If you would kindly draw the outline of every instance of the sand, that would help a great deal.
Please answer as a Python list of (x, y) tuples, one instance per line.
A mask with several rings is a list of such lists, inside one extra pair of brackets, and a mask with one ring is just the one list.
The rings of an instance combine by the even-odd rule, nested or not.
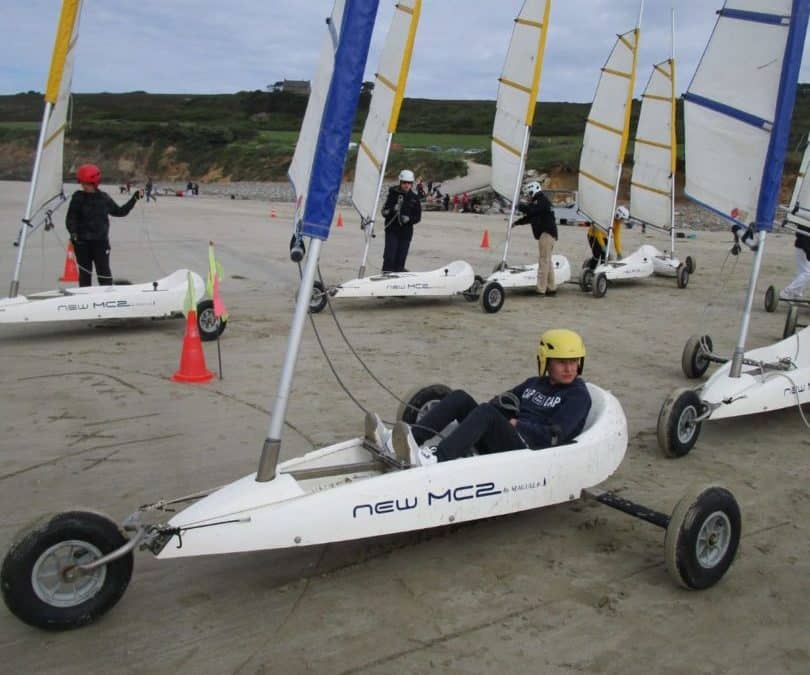
[[(666, 513), (691, 484), (723, 483), (735, 493), (743, 511), (743, 539), (738, 559), (720, 585), (701, 593), (676, 588), (665, 572), (662, 530), (596, 504), (579, 502), (448, 528), (304, 549), (161, 562), (139, 552), (132, 582), (121, 602), (96, 625), (56, 635), (29, 628), (0, 606), (0, 656), (6, 672), (69, 673), (399, 673), (403, 672), (682, 673), (808, 673), (810, 490), (807, 486), (809, 437), (796, 409), (706, 424), (693, 452), (673, 461), (659, 452), (654, 432), (661, 403), (671, 390), (688, 384), (680, 369), (681, 350), (690, 333), (709, 332), (718, 351), (731, 353), (752, 256), (727, 259), (728, 233), (699, 231), (679, 249), (696, 257), (697, 269), (685, 291), (663, 277), (612, 287), (601, 301), (566, 285), (552, 300), (510, 293), (500, 314), (488, 315), (464, 300), (346, 300), (334, 303), (343, 328), (368, 365), (399, 393), (436, 381), (464, 387), (482, 399), (514, 385), (533, 372), (538, 333), (555, 325), (580, 330), (588, 347), (585, 375), (620, 398), (628, 418), (630, 442), (625, 461), (606, 485)], [(41, 514), (81, 506), (122, 518), (144, 503), (229, 482), (255, 470), (282, 361), (297, 283), (297, 268), (287, 260), (291, 205), (258, 201), (199, 198), (164, 198), (114, 222), (112, 264), (115, 275), (142, 282), (184, 266), (205, 272), (208, 239), (214, 240), (227, 277), (222, 291), (232, 317), (222, 340), (224, 378), (199, 387), (168, 382), (178, 363), (184, 325), (174, 320), (0, 327), (1, 410), (0, 421), (0, 550), (5, 551), (17, 530)], [(308, 327), (296, 373), (284, 437), (283, 459), (361, 432), (363, 416), (337, 386)], [(461, 257), (486, 274), (500, 258), (504, 217), (428, 213), (416, 232), (408, 267), (425, 270)], [(783, 235), (770, 238), (748, 344), (763, 345), (781, 338), (785, 313), (761, 309), (766, 284), (784, 285), (793, 275), (792, 238)], [(326, 312), (315, 319), (342, 378), (362, 403), (391, 418), (397, 405), (357, 366)], [(23, 269), (23, 291), (51, 289), (63, 268), (65, 233), (60, 223), (55, 234), (33, 236)], [(357, 220), (346, 207), (344, 228), (335, 230), (325, 246), (321, 269), (328, 284), (354, 277), (362, 248)], [(0, 182), (0, 241), (11, 243), (23, 208), (25, 185)], [(562, 226), (557, 248), (577, 270), (585, 255), (584, 230)], [(536, 247), (526, 227), (513, 238), (514, 262), (533, 261)], [(663, 236), (627, 231), (627, 251), (646, 241), (665, 248)], [(10, 280), (16, 248), (1, 246), (0, 273)], [(205, 345), (208, 367), (216, 368), (216, 345)], [(381, 236), (375, 241), (370, 264), (380, 265)], [(493, 248), (478, 248), (485, 228)]]

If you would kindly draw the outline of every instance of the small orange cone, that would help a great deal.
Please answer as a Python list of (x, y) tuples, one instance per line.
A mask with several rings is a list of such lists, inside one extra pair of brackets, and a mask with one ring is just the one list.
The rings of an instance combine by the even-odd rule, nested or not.
[(483, 249), (488, 249), (490, 246), (488, 229), (485, 229), (484, 232), (480, 246)]
[(73, 244), (68, 242), (66, 257), (63, 274), (59, 279), (60, 282), (78, 282), (79, 280), (78, 271)]
[(206, 367), (202, 345), (197, 325), (197, 316), (196, 311), (189, 311), (186, 320), (186, 330), (180, 360), (179, 370), (170, 378), (175, 382), (196, 383), (203, 383), (213, 379), (213, 374)]
[(336, 225), (339, 228), (344, 226), (343, 220), (342, 213), (339, 213)]

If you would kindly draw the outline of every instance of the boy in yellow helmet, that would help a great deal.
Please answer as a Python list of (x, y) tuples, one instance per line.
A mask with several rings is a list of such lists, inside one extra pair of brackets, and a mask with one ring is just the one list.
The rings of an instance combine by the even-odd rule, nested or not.
[[(426, 465), (455, 459), (467, 455), (474, 446), (482, 454), (529, 448), (538, 449), (569, 442), (582, 431), (591, 405), (590, 396), (581, 375), (586, 354), (584, 342), (576, 332), (564, 328), (545, 331), (540, 339), (537, 352), (538, 374), (488, 402), (479, 404), (464, 390), (453, 391), (426, 412), (417, 425), (411, 427), (402, 421), (395, 424), (390, 434), (376, 415), (370, 412), (366, 421), (367, 435), (372, 442), (412, 465)], [(423, 447), (424, 443), (436, 435), (454, 420), (460, 424), (435, 447)]]

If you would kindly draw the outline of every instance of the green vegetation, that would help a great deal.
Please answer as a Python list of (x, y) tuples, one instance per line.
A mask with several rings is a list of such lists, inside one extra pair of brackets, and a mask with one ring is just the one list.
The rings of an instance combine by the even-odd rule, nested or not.
[[(234, 180), (285, 180), (306, 105), (306, 96), (256, 91), (224, 95), (156, 95), (140, 91), (121, 94), (75, 94), (73, 100), (72, 122), (65, 154), (66, 167), (88, 160), (97, 161), (112, 180), (137, 179), (149, 174), (159, 179), (226, 178)], [(389, 162), (390, 173), (405, 165), (440, 180), (465, 173), (467, 159), (490, 162), (490, 134), (495, 111), (495, 101), (461, 101), (405, 99)], [(528, 167), (544, 170), (559, 168), (575, 172), (589, 104), (540, 102), (537, 108), (528, 155)], [(0, 178), (27, 178), (43, 105), (41, 93), (31, 92), (0, 97), (0, 146), (8, 160), (0, 162)], [(790, 141), (789, 168), (795, 171), (801, 159), (804, 137), (810, 129), (810, 85), (800, 85)], [(368, 110), (369, 95), (363, 93), (352, 139), (357, 142)], [(682, 104), (678, 104), (678, 137), (683, 143)], [(634, 101), (631, 125), (634, 130), (641, 103)], [(347, 176), (352, 174), (356, 153), (352, 151), (346, 165)], [(632, 160), (632, 143), (626, 159)], [(126, 172), (120, 166), (135, 167)]]

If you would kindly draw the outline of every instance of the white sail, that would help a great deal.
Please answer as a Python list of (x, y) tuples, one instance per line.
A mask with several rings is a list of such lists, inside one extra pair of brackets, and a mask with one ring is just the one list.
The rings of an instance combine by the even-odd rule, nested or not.
[(808, 137), (807, 143), (798, 174), (789, 206), (787, 219), (790, 223), (805, 228), (810, 228), (810, 181), (806, 180), (807, 172), (810, 167), (810, 137)]
[(71, 0), (64, 3), (56, 38), (45, 98), (50, 105), (49, 113), (43, 122), (45, 126), (42, 147), (39, 159), (37, 175), (32, 177), (32, 189), (30, 213), (28, 217), (32, 225), (36, 225), (64, 201), (63, 178), (63, 149), (70, 102), (71, 85), (79, 28), (79, 21), (81, 10), (82, 0)]
[(334, 67), (334, 54), (338, 42), (344, 10), (345, 0), (335, 0), (328, 24), (328, 34), (321, 49), (317, 71), (311, 83), (310, 95), (291, 164), (288, 170), (288, 176), (295, 190), (297, 219), (303, 214), (312, 165), (320, 130), (322, 117)]
[(352, 201), (364, 223), (374, 219), (380, 189), (387, 162), (391, 136), (396, 130), (409, 70), (414, 41), (420, 15), (422, 0), (401, 0), (395, 4), (395, 10), (383, 48), (374, 81), (374, 89), (358, 152), (352, 196)]
[(526, 0), (523, 5), (515, 22), (504, 67), (499, 82), (491, 148), (492, 160), (492, 185), (494, 190), (510, 201), (514, 199), (516, 188), (522, 181), (527, 139), (533, 122), (541, 75), (551, 0)]
[(672, 225), (672, 207), (676, 154), (675, 105), (675, 68), (674, 59), (669, 59), (654, 66), (643, 95), (634, 148), (634, 161), (630, 194), (630, 211), (633, 218), (668, 230)]
[[(685, 97), (686, 193), (690, 197), (731, 220), (747, 225), (755, 219), (766, 158), (768, 154), (777, 105), (792, 4), (791, 0), (739, 0), (726, 2), (720, 13), (713, 33)], [(771, 22), (741, 19), (733, 12), (754, 12), (758, 15), (782, 16), (785, 20)]]
[(619, 36), (602, 71), (588, 118), (586, 123), (579, 169), (579, 210), (592, 221), (607, 230), (612, 224), (619, 181), (628, 139), (630, 115), (635, 78), (640, 30), (636, 28)]

